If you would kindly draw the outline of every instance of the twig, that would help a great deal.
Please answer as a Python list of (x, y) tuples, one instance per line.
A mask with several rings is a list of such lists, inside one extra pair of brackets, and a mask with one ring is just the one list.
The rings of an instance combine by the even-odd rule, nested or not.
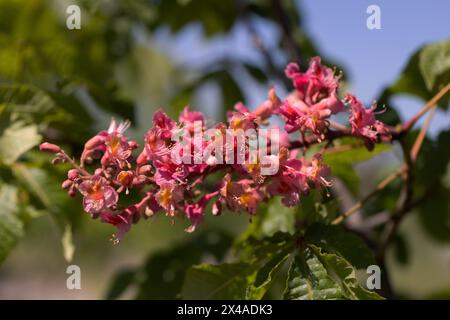
[(65, 150), (62, 150), (58, 153), (67, 161), (76, 169), (81, 173), (86, 176), (92, 176), (92, 174), (88, 172), (88, 171), (81, 167), (70, 157), (63, 151)]
[[(393, 218), (399, 220), (398, 224), (402, 219), (404, 214), (403, 211), (409, 209), (412, 200), (411, 171), (412, 164), (416, 159), (424, 138), (424, 135), (429, 126), (431, 120), (432, 114), (427, 118), (426, 122), (414, 144), (411, 153), (405, 153), (406, 163), (399, 168), (399, 170), (390, 175), (378, 184), (376, 188), (342, 215), (333, 220), (332, 224), (340, 224), (344, 219), (358, 211), (363, 205), (381, 190), (383, 189), (402, 175), (406, 174), (406, 179), (409, 185), (406, 193), (405, 202), (403, 206), (405, 209), (399, 210), (398, 215), (401, 218)], [(439, 100), (450, 90), (450, 82), (442, 89), (430, 100), (426, 104), (421, 110), (402, 126), (400, 130), (392, 132), (392, 140), (398, 140), (403, 137), (426, 112), (436, 105)], [(394, 232), (396, 231), (397, 226), (396, 225)]]
[(431, 109), (431, 110), (414, 143), (410, 151), (407, 150), (405, 145), (403, 142), (402, 147), (407, 167), (404, 190), (405, 196), (403, 203), (397, 212), (393, 214), (390, 221), (386, 227), (383, 240), (378, 251), (378, 255), (380, 260), (384, 259), (387, 249), (395, 237), (402, 221), (407, 214), (413, 207), (413, 202), (412, 204), (414, 194), (413, 185), (413, 174), (412, 170), (423, 142), (432, 119), (436, 110), (435, 104)]
[(431, 110), (424, 124), (421, 129), (411, 150), (410, 155), (411, 161), (414, 162), (416, 161), (417, 157), (423, 142), (432, 119), (436, 110), (436, 106), (434, 106)]
[(448, 83), (445, 87), (440, 90), (432, 99), (428, 101), (424, 107), (414, 116), (407, 122), (402, 126), (400, 132), (404, 133), (410, 130), (421, 117), (431, 108), (435, 106), (440, 99), (444, 97), (444, 96), (450, 89), (450, 83)]
[(332, 221), (333, 225), (339, 224), (346, 218), (350, 216), (356, 212), (379, 191), (383, 189), (394, 181), (399, 177), (405, 173), (406, 169), (406, 165), (402, 165), (398, 170), (390, 175), (384, 179), (378, 184), (374, 190), (373, 190), (361, 200), (358, 202), (343, 214)]

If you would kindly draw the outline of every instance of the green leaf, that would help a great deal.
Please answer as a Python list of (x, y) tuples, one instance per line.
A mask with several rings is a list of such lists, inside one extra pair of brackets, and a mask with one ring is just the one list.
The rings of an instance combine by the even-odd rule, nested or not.
[(70, 223), (73, 228), (77, 226), (83, 211), (79, 203), (74, 203), (73, 199), (67, 195), (66, 191), (60, 187), (61, 181), (59, 180), (60, 175), (54, 175), (50, 174), (50, 170), (45, 170), (40, 168), (28, 166), (24, 164), (17, 163), (12, 166), (13, 173), (19, 183), (32, 195), (35, 205), (39, 208), (45, 209), (55, 220), (63, 233), (68, 223)]
[(439, 183), (446, 172), (450, 161), (450, 148), (448, 147), (450, 144), (450, 130), (440, 132), (437, 140), (425, 140), (422, 146), (422, 149), (417, 160), (417, 164), (415, 169), (417, 178), (416, 190), (425, 189), (429, 189), (434, 187)]
[(222, 264), (217, 266), (205, 264), (195, 266), (188, 270), (184, 284), (180, 295), (183, 299), (198, 300), (237, 299), (241, 300), (246, 298), (247, 287), (249, 283), (248, 277), (251, 271), (248, 264), (244, 263), (235, 263), (233, 264)]
[(450, 40), (434, 43), (424, 47), (420, 54), (419, 64), (420, 70), (426, 86), (429, 91), (432, 92), (439, 89), (441, 84), (444, 86), (450, 82)]
[(17, 124), (5, 129), (0, 137), (0, 160), (8, 165), (12, 164), (24, 153), (40, 143), (42, 137), (38, 134), (37, 125), (21, 126)]
[(366, 268), (370, 265), (376, 264), (372, 252), (367, 246), (363, 240), (354, 234), (344, 230), (342, 227), (329, 225), (317, 224), (312, 224), (307, 230), (305, 236), (306, 241), (319, 247), (328, 252), (342, 255), (348, 262), (352, 264), (355, 268), (360, 269)]
[[(292, 236), (288, 234), (278, 233), (270, 237), (266, 237), (262, 239), (258, 239), (254, 237), (250, 237), (239, 243), (239, 247), (240, 251), (238, 251), (239, 261), (233, 264), (209, 265), (205, 264), (193, 267), (188, 271), (183, 288), (181, 296), (185, 299), (260, 299), (264, 297), (274, 281), (276, 274), (280, 271), (281, 267), (289, 256), (292, 250)], [(205, 282), (202, 288), (202, 292), (193, 290), (198, 286), (197, 282)], [(207, 284), (209, 281), (213, 281), (211, 285)]]
[(19, 238), (23, 236), (23, 224), (17, 215), (18, 201), (17, 196), (17, 188), (11, 185), (4, 184), (0, 188), (0, 201), (2, 209), (0, 212), (0, 264), (3, 262), (12, 249), (16, 244)]
[[(414, 95), (426, 101), (430, 100), (439, 90), (450, 82), (450, 39), (445, 41), (429, 44), (422, 47), (413, 54), (399, 78), (389, 87), (385, 89), (381, 96), (384, 103), (388, 103), (390, 96), (401, 93)], [(448, 107), (450, 94), (448, 92), (438, 103), (439, 106), (445, 109)]]
[(358, 142), (346, 139), (342, 140), (340, 145), (344, 148), (342, 152), (324, 153), (324, 161), (331, 169), (332, 175), (339, 177), (345, 184), (353, 194), (357, 194), (359, 187), (359, 178), (353, 167), (354, 164), (368, 160), (377, 155), (390, 150), (391, 146), (387, 144), (377, 144), (374, 150), (369, 151), (362, 145)]
[(435, 240), (442, 242), (450, 242), (450, 227), (449, 223), (450, 219), (450, 190), (447, 189), (437, 184), (434, 188), (432, 193), (426, 197), (424, 201), (420, 204), (419, 211), (419, 217), (421, 225), (428, 235)]
[(322, 249), (313, 245), (308, 245), (325, 268), (327, 272), (341, 288), (342, 295), (348, 299), (355, 300), (378, 300), (383, 298), (376, 293), (377, 292), (370, 291), (360, 286), (357, 279), (355, 270), (349, 262), (342, 257), (336, 254), (326, 253), (322, 251)]
[(253, 300), (258, 300), (262, 299), (267, 292), (271, 285), (275, 275), (290, 255), (292, 248), (287, 248), (277, 254), (276, 254), (266, 262), (264, 266), (258, 270), (254, 278), (254, 282), (249, 285), (247, 289), (246, 295), (246, 299)]
[(343, 297), (340, 286), (327, 274), (327, 271), (310, 249), (306, 249), (303, 253), (296, 254), (289, 271), (286, 289), (283, 295), (283, 299), (292, 300), (321, 300), (342, 299)]

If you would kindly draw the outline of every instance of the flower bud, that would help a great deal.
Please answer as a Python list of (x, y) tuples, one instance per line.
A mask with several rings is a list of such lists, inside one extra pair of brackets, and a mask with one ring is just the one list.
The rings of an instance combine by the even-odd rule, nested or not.
[(67, 189), (73, 185), (73, 181), (68, 179), (64, 181), (61, 186), (63, 189)]
[(77, 169), (72, 169), (68, 171), (68, 179), (73, 180), (77, 179), (79, 177), (79, 173)]
[(99, 146), (103, 144), (104, 142), (104, 137), (97, 135), (92, 138), (85, 143), (85, 148), (86, 150), (90, 150), (94, 149)]
[(152, 169), (152, 166), (150, 165), (145, 165), (139, 168), (139, 174), (144, 175), (150, 173)]
[(77, 189), (76, 189), (74, 184), (71, 184), (73, 185), (69, 188), (68, 193), (68, 195), (71, 197), (75, 197), (77, 193)]
[(129, 144), (129, 148), (133, 149), (133, 150), (137, 148), (138, 148), (139, 145), (138, 144), (136, 141), (129, 141), (128, 146)]
[(140, 165), (147, 163), (149, 161), (146, 153), (145, 150), (138, 156), (137, 160), (136, 158), (136, 162), (139, 166)]
[(122, 171), (117, 175), (117, 179), (123, 186), (127, 186), (131, 185), (133, 181), (134, 175), (132, 171)]
[(57, 153), (61, 151), (61, 148), (58, 146), (57, 145), (46, 142), (40, 144), (39, 148), (41, 152), (42, 151), (56, 154)]

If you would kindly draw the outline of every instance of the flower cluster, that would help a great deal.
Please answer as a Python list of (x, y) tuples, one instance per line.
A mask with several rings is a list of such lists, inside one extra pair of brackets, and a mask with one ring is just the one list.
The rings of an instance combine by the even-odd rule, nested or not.
[[(119, 241), (132, 225), (141, 219), (163, 213), (171, 218), (186, 217), (191, 222), (186, 231), (193, 232), (202, 221), (207, 210), (214, 215), (220, 215), (223, 209), (255, 215), (261, 202), (280, 195), (285, 206), (296, 206), (311, 189), (329, 188), (331, 184), (328, 178), (331, 170), (323, 163), (321, 152), (308, 159), (298, 151), (298, 147), (330, 140), (337, 133), (363, 139), (369, 149), (376, 142), (389, 139), (389, 130), (383, 123), (375, 119), (376, 104), (366, 109), (354, 96), (348, 95), (343, 99), (338, 97), (339, 79), (331, 69), (322, 65), (319, 57), (311, 59), (309, 69), (303, 73), (295, 63), (288, 64), (285, 74), (292, 80), (295, 90), (284, 99), (277, 96), (274, 87), (269, 90), (267, 100), (252, 111), (240, 102), (227, 116), (227, 122), (208, 126), (204, 114), (185, 108), (176, 122), (161, 111), (154, 113), (152, 126), (146, 134), (142, 147), (126, 137), (125, 132), (129, 126), (128, 122), (118, 124), (113, 120), (108, 130), (102, 131), (86, 142), (79, 162), (75, 162), (58, 146), (48, 143), (41, 144), (41, 150), (54, 153), (56, 162), (70, 162), (73, 166), (62, 185), (71, 197), (81, 193), (84, 209), (91, 217), (116, 226), (115, 241)], [(341, 112), (348, 112), (349, 127), (334, 125), (329, 117)], [(122, 199), (132, 193), (140, 195), (138, 202), (124, 207)], [(284, 130), (270, 124), (270, 119), (274, 114), (284, 119)], [(252, 133), (258, 135), (262, 141), (255, 150)], [(300, 132), (296, 141), (290, 141), (289, 133)], [(267, 171), (269, 167), (277, 170)]]

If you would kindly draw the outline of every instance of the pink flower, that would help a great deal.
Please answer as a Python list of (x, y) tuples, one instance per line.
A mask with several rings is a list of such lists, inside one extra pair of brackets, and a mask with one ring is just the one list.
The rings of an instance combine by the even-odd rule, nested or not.
[(245, 105), (239, 102), (234, 107), (236, 111), (231, 111), (227, 113), (228, 122), (229, 124), (229, 128), (236, 130), (241, 130), (245, 131), (248, 129), (254, 129), (256, 126), (255, 121), (256, 117), (251, 113)]
[(114, 207), (117, 203), (118, 199), (118, 195), (114, 188), (110, 186), (108, 182), (105, 178), (98, 176), (93, 176), (92, 178), (81, 183), (78, 187), (78, 189), (83, 196), (83, 206), (85, 211), (90, 214), (95, 215), (104, 210), (108, 208)]
[(292, 102), (288, 99), (283, 102), (280, 108), (280, 114), (284, 117), (286, 121), (285, 126), (286, 131), (289, 133), (299, 130), (304, 131), (308, 129), (316, 134), (321, 135), (323, 131), (327, 128), (327, 122), (325, 119), (330, 115), (325, 109), (325, 112), (319, 111), (305, 107), (298, 107), (304, 103), (302, 101)]
[(192, 133), (194, 132), (194, 126), (197, 124), (203, 125), (205, 121), (202, 113), (197, 111), (191, 111), (188, 106), (186, 106), (179, 116), (179, 122), (183, 125), (185, 129)]
[(184, 188), (177, 185), (171, 184), (166, 184), (161, 186), (160, 190), (156, 194), (156, 199), (159, 206), (163, 208), (168, 216), (174, 217), (176, 213), (180, 208), (181, 203), (184, 199)]
[(187, 217), (191, 221), (191, 225), (184, 230), (190, 233), (194, 231), (197, 227), (203, 220), (204, 215), (204, 211), (210, 200), (218, 194), (218, 192), (213, 192), (206, 195), (200, 198), (199, 202), (189, 204), (185, 204), (184, 211)]
[(243, 179), (237, 182), (231, 181), (231, 177), (228, 173), (223, 179), (221, 184), (220, 191), (221, 198), (227, 205), (231, 210), (236, 211), (245, 211), (251, 214), (255, 214), (260, 202), (263, 200), (263, 193), (257, 188), (252, 187), (253, 180)]
[(274, 86), (269, 90), (268, 95), (268, 99), (255, 109), (255, 110), (252, 114), (257, 117), (262, 121), (277, 113), (281, 105), (281, 102), (279, 98), (276, 94)]
[(172, 135), (172, 131), (176, 128), (176, 122), (170, 118), (162, 111), (157, 111), (153, 116), (153, 123), (154, 127), (160, 131), (158, 135), (164, 140), (168, 140), (171, 139)]
[(332, 185), (325, 177), (330, 174), (330, 170), (327, 166), (323, 164), (322, 155), (320, 154), (316, 154), (311, 161), (304, 161), (304, 164), (301, 170), (307, 179), (309, 184), (316, 188), (325, 187), (331, 187)]
[(115, 244), (119, 243), (122, 239), (126, 232), (128, 232), (133, 222), (137, 215), (137, 209), (135, 205), (132, 205), (120, 213), (104, 212), (100, 213), (100, 217), (101, 221), (106, 223), (111, 224), (117, 227), (117, 232), (113, 235), (112, 239)]
[(289, 207), (295, 206), (299, 203), (301, 194), (308, 192), (308, 187), (306, 183), (306, 176), (301, 170), (303, 165), (302, 161), (294, 158), (290, 159), (286, 159), (284, 154), (287, 151), (281, 150), (281, 160), (279, 172), (270, 181), (267, 188), (268, 193), (273, 196), (278, 195), (282, 197), (283, 204)]
[(161, 186), (169, 184), (173, 184), (183, 182), (189, 173), (188, 168), (184, 165), (180, 165), (173, 162), (169, 159), (165, 159), (166, 161), (155, 160), (154, 165), (156, 168), (156, 172), (154, 176), (157, 185)]
[(293, 80), (294, 86), (296, 89), (295, 93), (289, 96), (280, 107), (280, 114), (286, 118), (286, 130), (289, 132), (308, 129), (315, 133), (320, 134), (327, 127), (326, 118), (343, 110), (343, 104), (339, 99), (337, 95), (337, 91), (339, 84), (339, 78), (335, 76), (333, 70), (322, 65), (318, 56), (311, 59), (308, 70), (304, 73), (301, 72), (297, 64), (292, 63), (288, 65), (285, 71), (286, 75)]
[(128, 158), (130, 158), (132, 151), (137, 147), (137, 143), (133, 141), (128, 141), (124, 134), (124, 132), (131, 126), (129, 121), (122, 122), (118, 125), (113, 118), (107, 131), (102, 131), (88, 141), (85, 145), (81, 158), (82, 167), (86, 159), (96, 154), (96, 152), (104, 153), (101, 162), (102, 166), (104, 167), (110, 164), (115, 165), (122, 168), (128, 164)]
[(154, 127), (149, 129), (146, 135), (145, 139), (145, 143), (144, 150), (138, 158), (138, 164), (144, 164), (146, 161), (159, 159), (170, 154), (170, 150), (173, 144), (172, 137), (177, 128), (176, 122), (168, 117), (165, 113), (161, 111), (157, 111), (153, 117), (153, 123)]
[(345, 99), (350, 106), (351, 110), (350, 111), (349, 121), (351, 125), (352, 134), (362, 137), (366, 139), (366, 145), (369, 149), (373, 149), (373, 144), (380, 141), (380, 139), (384, 139), (388, 140), (390, 137), (389, 129), (381, 122), (375, 119), (376, 112), (375, 111), (377, 107), (376, 103), (373, 103), (371, 107), (367, 108), (355, 97), (351, 95), (347, 95)]
[(130, 143), (123, 134), (130, 126), (130, 122), (128, 121), (123, 122), (118, 125), (116, 123), (113, 119), (112, 121), (106, 135), (105, 140), (106, 149), (109, 157), (112, 161), (126, 161), (131, 155), (132, 150), (138, 146), (134, 143)]
[[(339, 85), (339, 78), (335, 76), (333, 70), (322, 65), (320, 57), (314, 57), (310, 60), (310, 64), (307, 72), (302, 74), (297, 64), (291, 63), (286, 67), (286, 75), (293, 80), (294, 86), (297, 90), (298, 98), (306, 103), (309, 107), (323, 107), (327, 104), (331, 113), (337, 113), (343, 109), (343, 104), (338, 100), (334, 99)], [(325, 99), (329, 99), (331, 97), (334, 103), (327, 103), (320, 105), (316, 105)]]

